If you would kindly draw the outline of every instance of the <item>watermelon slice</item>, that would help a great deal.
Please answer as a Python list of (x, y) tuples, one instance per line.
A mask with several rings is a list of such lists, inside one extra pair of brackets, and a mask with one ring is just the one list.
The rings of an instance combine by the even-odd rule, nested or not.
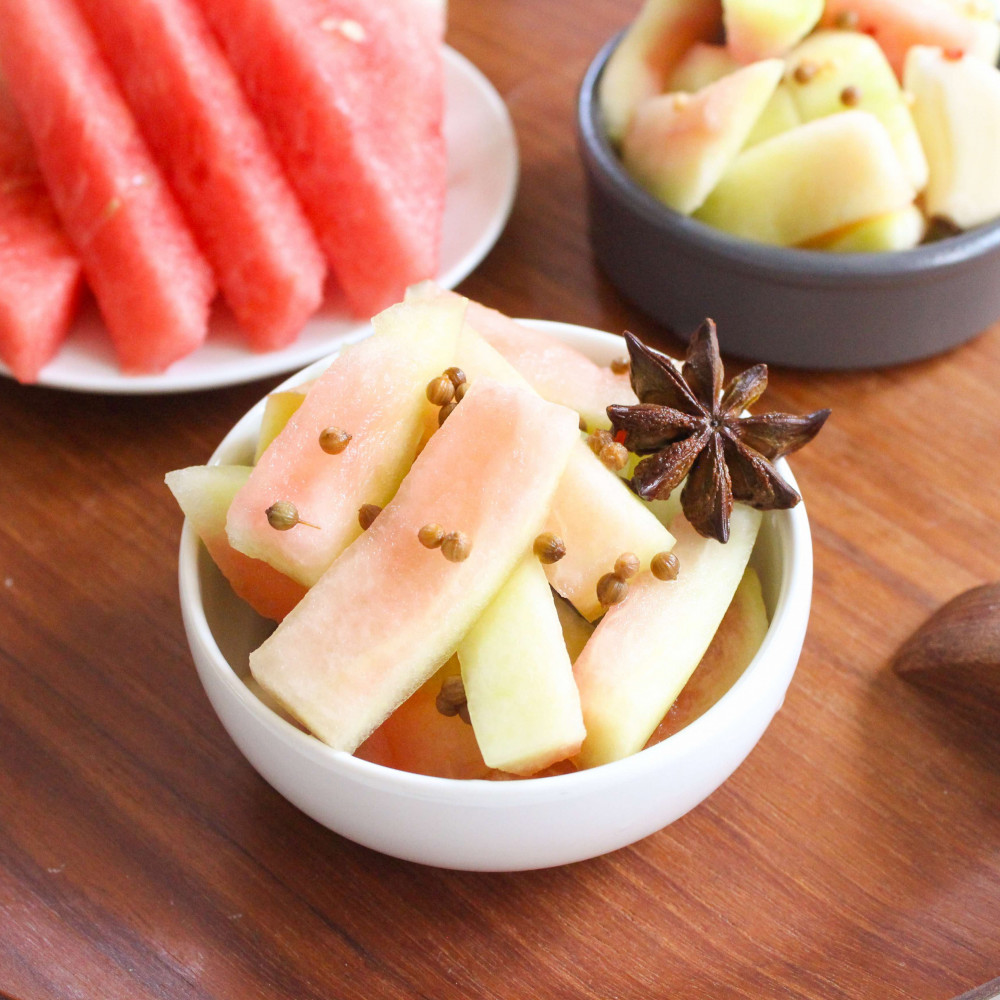
[(4, 84), (0, 79), (0, 358), (20, 382), (36, 382), (40, 370), (63, 342), (76, 311), (82, 276), (80, 261), (60, 227), (37, 166), (30, 138)]
[[(578, 434), (576, 414), (527, 391), (482, 379), (472, 384), (464, 398), (417, 458), (396, 494), (367, 531), (339, 557), (263, 645), (250, 655), (250, 670), (259, 683), (321, 739), (336, 748), (351, 752), (401, 703), (425, 682), (455, 651), (459, 643), (528, 550), (543, 523), (558, 480)], [(421, 527), (432, 523), (465, 533), (470, 541), (465, 560), (452, 562), (439, 550), (425, 547), (418, 538)]]
[(440, 41), (440, 14), (430, 18), (426, 5), (408, 0), (382, 0), (378, 3), (342, 0), (198, 0), (215, 29), (304, 206), (350, 307), (365, 318), (401, 298), (408, 285), (436, 275), (447, 178), (443, 130), (443, 70)]
[(211, 270), (197, 248), (178, 207), (150, 155), (84, 20), (69, 0), (0, 0), (0, 63), (34, 142), (41, 171), (64, 229), (77, 250), (124, 371), (157, 373), (201, 344), (207, 332), (209, 309), (215, 290)]
[(99, 42), (143, 134), (180, 203), (203, 252), (212, 265), (222, 293), (254, 349), (277, 350), (292, 341), (322, 301), (326, 267), (321, 250), (256, 117), (252, 114), (238, 83), (194, 0), (77, 0)]

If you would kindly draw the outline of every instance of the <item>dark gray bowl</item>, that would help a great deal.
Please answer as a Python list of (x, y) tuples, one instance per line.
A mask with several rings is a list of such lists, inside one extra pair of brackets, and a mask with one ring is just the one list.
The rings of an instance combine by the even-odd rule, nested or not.
[(968, 340), (1000, 318), (1000, 221), (904, 252), (842, 254), (771, 247), (736, 238), (666, 208), (630, 178), (606, 137), (596, 96), (599, 77), (618, 38), (603, 47), (585, 74), (578, 100), (579, 143), (587, 178), (590, 235), (597, 262), (624, 297), (684, 340), (706, 316), (716, 320), (723, 352), (778, 365), (827, 370), (881, 367), (935, 355)]

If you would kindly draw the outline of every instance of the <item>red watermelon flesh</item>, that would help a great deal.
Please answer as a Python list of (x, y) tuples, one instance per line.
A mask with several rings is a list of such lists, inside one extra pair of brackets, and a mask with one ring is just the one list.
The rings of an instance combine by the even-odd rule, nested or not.
[(40, 369), (50, 360), (65, 337), (76, 311), (81, 283), (81, 264), (58, 222), (36, 163), (29, 136), (4, 84), (0, 80), (0, 358), (20, 382), (36, 382)]
[(31, 134), (44, 180), (64, 229), (78, 253), (124, 371), (158, 372), (200, 345), (207, 332), (209, 309), (215, 289), (210, 267), (200, 253), (178, 207), (155, 164), (82, 16), (69, 0), (0, 0), (0, 60), (13, 96)]
[(202, 249), (214, 269), (222, 293), (252, 345), (259, 350), (278, 349), (290, 343), (322, 302), (326, 265), (318, 243), (256, 117), (252, 113), (235, 77), (194, 0), (77, 0), (99, 42), (143, 134), (180, 203)]
[(430, 17), (424, 3), (411, 0), (254, 0), (198, 0), (215, 29), (302, 202), (350, 308), (366, 318), (401, 298), (407, 286), (436, 274), (447, 177), (443, 130), (444, 91), (439, 18)]

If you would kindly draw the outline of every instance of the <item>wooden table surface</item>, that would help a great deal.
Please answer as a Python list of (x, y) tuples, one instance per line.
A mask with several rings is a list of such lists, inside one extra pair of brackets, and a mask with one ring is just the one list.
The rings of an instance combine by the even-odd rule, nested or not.
[[(558, 869), (508, 875), (447, 872), (393, 860), (330, 833), (285, 803), (244, 761), (213, 714), (193, 669), (179, 614), (175, 574), (181, 518), (162, 481), (169, 469), (204, 462), (229, 425), (279, 379), (193, 394), (103, 397), (0, 382), (0, 994), (23, 1000), (490, 998), (859, 998), (944, 1000), (1000, 974), (1000, 707), (950, 691), (934, 694), (901, 681), (887, 667), (896, 647), (942, 602), (971, 586), (1000, 579), (1000, 326), (941, 358), (888, 371), (832, 375), (773, 370), (767, 408), (834, 411), (819, 439), (791, 461), (810, 513), (816, 551), (813, 614), (799, 668), (783, 709), (747, 761), (707, 802), (667, 829), (610, 856)], [(519, 138), (523, 174), (512, 218), (496, 247), (460, 290), (508, 312), (663, 338), (663, 333), (623, 303), (597, 270), (589, 252), (573, 126), (575, 89), (593, 53), (635, 13), (635, 0), (452, 0), (449, 42), (483, 69), (509, 105)]]

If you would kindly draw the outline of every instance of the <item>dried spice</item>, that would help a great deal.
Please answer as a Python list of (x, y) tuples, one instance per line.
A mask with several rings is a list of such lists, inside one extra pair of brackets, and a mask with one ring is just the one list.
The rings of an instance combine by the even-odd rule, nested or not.
[(820, 430), (830, 413), (826, 408), (803, 416), (781, 413), (742, 416), (744, 410), (758, 400), (767, 386), (767, 366), (759, 363), (736, 376), (725, 386), (714, 321), (706, 320), (692, 337), (680, 371), (670, 357), (644, 344), (627, 331), (625, 335), (631, 361), (631, 384), (640, 402), (636, 405), (611, 405), (607, 410), (617, 438), (631, 452), (645, 456), (636, 466), (628, 485), (644, 500), (665, 499), (686, 478), (680, 501), (686, 518), (701, 535), (725, 542), (729, 537), (729, 521), (734, 500), (761, 510), (786, 509), (795, 506), (802, 498), (778, 473), (772, 462), (807, 444)]
[(893, 669), (901, 676), (913, 681), (954, 691), (964, 689), (968, 692), (1000, 700), (1000, 581), (977, 586), (960, 594), (944, 604), (922, 624), (898, 650), (892, 662)]
[(286, 500), (278, 500), (266, 509), (265, 514), (270, 526), (277, 530), (284, 531), (289, 530), (299, 524), (318, 529), (318, 526), (301, 518), (295, 504)]

